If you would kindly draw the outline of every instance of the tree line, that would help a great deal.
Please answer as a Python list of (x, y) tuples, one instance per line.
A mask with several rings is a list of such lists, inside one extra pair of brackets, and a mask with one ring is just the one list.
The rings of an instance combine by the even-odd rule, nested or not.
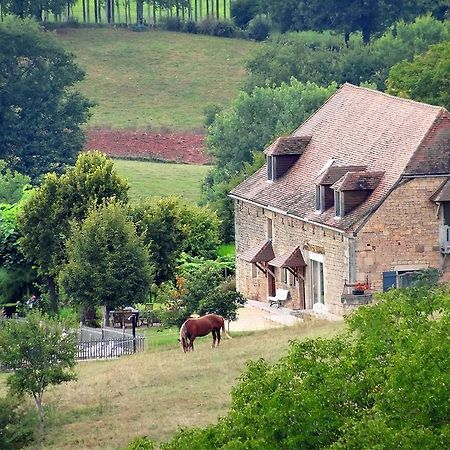
[(87, 24), (111, 24), (144, 25), (156, 24), (163, 21), (165, 17), (174, 17), (182, 21), (200, 21), (207, 18), (213, 18), (220, 20), (230, 18), (231, 0), (44, 0), (39, 2), (18, 0), (0, 0), (0, 16), (2, 20), (5, 15), (12, 14), (22, 17), (31, 16), (40, 21), (53, 21), (58, 22), (75, 20)]

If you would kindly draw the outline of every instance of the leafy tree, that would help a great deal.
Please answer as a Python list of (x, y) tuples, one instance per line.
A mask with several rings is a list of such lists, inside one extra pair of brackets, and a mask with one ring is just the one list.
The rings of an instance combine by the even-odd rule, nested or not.
[(354, 33), (349, 36), (346, 46), (339, 37), (327, 31), (321, 33), (310, 31), (292, 33), (276, 36), (257, 48), (252, 54), (246, 64), (250, 75), (246, 84), (246, 90), (250, 93), (256, 86), (277, 85), (289, 81), (291, 76), (304, 83), (310, 81), (322, 85), (327, 85), (334, 81), (340, 84), (348, 82), (358, 85), (366, 81), (376, 83), (379, 90), (385, 90), (385, 82), (388, 76), (390, 67), (406, 59), (411, 60), (414, 55), (425, 52), (430, 45), (445, 41), (450, 38), (450, 21), (441, 22), (430, 16), (417, 17), (413, 23), (397, 22), (380, 37), (371, 41), (370, 45), (364, 45), (360, 34)]
[(331, 339), (313, 339), (291, 342), (289, 354), (273, 365), (263, 360), (250, 363), (232, 393), (231, 411), (216, 424), (207, 427), (181, 431), (169, 442), (162, 445), (163, 449), (283, 448), (289, 449), (408, 448), (447, 448), (450, 442), (448, 423), (450, 408), (448, 401), (448, 366), (450, 362), (449, 320), (450, 294), (447, 288), (413, 288), (391, 291), (380, 296), (376, 305), (360, 308), (347, 319), (348, 332)]
[(191, 205), (185, 205), (176, 198), (167, 197), (156, 200), (149, 200), (131, 208), (131, 214), (139, 235), (143, 236), (144, 241), (149, 247), (151, 254), (151, 261), (155, 268), (155, 282), (159, 284), (165, 281), (173, 280), (177, 264), (177, 260), (181, 253), (185, 252), (195, 256), (200, 256), (208, 258), (213, 257), (219, 244), (219, 222), (215, 213), (206, 208), (201, 208)]
[(22, 198), (24, 191), (30, 187), (30, 177), (23, 175), (16, 171), (12, 171), (6, 167), (6, 163), (0, 159), (0, 204), (2, 203), (13, 204), (18, 202)]
[(230, 6), (230, 14), (235, 24), (240, 28), (245, 29), (252, 18), (253, 19), (260, 11), (261, 13), (261, 8), (259, 0), (234, 0)]
[(84, 77), (84, 72), (73, 62), (73, 56), (65, 52), (50, 33), (46, 32), (31, 20), (15, 20), (11, 19), (0, 24), (0, 158), (6, 161), (8, 167), (29, 176), (34, 180), (46, 172), (53, 171), (61, 172), (67, 164), (72, 164), (84, 143), (84, 134), (80, 126), (90, 117), (88, 111), (92, 104), (75, 90), (74, 85)]
[(1, 4), (6, 12), (16, 15), (22, 18), (29, 16), (33, 16), (38, 20), (42, 20), (43, 11), (50, 13), (59, 14), (69, 5), (71, 6), (75, 4), (77, 0), (42, 0), (38, 1), (30, 0), (2, 0)]
[(152, 280), (153, 267), (149, 264), (149, 254), (142, 241), (138, 236), (134, 225), (129, 218), (127, 209), (116, 202), (112, 202), (93, 209), (82, 223), (73, 222), (71, 234), (66, 244), (67, 250), (67, 262), (60, 271), (59, 281), (65, 293), (73, 304), (94, 308), (98, 306), (106, 306), (109, 310), (119, 305), (124, 306), (136, 303), (145, 303)]
[(57, 287), (55, 281), (61, 267), (66, 260), (65, 242), (70, 233), (70, 222), (74, 220), (80, 222), (85, 219), (92, 208), (101, 204), (105, 201), (113, 198), (126, 203), (128, 186), (126, 181), (119, 177), (115, 171), (113, 162), (100, 153), (96, 152), (80, 154), (74, 167), (69, 169), (62, 175), (48, 174), (45, 178), (43, 183), (25, 204), (21, 213), (18, 217), (18, 226), (21, 236), (20, 243), (23, 253), (36, 264), (38, 272), (46, 281), (51, 301), (51, 310), (56, 311), (58, 307)]
[[(399, 19), (409, 20), (421, 14), (436, 11), (443, 15), (444, 1), (432, 2), (428, 0), (326, 0), (267, 0), (266, 6), (274, 21), (280, 28), (283, 33), (289, 30), (298, 31), (312, 29), (320, 31), (330, 29), (344, 33), (347, 42), (350, 33), (361, 30), (365, 44), (369, 43), (371, 37), (374, 33), (382, 31)], [(448, 3), (445, 8), (448, 10)]]
[(404, 61), (391, 68), (388, 81), (388, 92), (394, 95), (404, 97), (423, 102), (446, 107), (450, 110), (450, 40), (443, 43), (431, 46), (427, 52), (414, 58), (413, 62)]
[(58, 384), (75, 379), (75, 375), (71, 370), (75, 364), (75, 355), (76, 351), (75, 336), (71, 333), (64, 329), (63, 325), (56, 320), (36, 312), (28, 315), (25, 321), (8, 321), (0, 330), (0, 362), (14, 371), (8, 376), (7, 383), (12, 393), (19, 395), (27, 394), (33, 397), (39, 415), (41, 440), (44, 436), (44, 418), (43, 396), (45, 391), (49, 386)]

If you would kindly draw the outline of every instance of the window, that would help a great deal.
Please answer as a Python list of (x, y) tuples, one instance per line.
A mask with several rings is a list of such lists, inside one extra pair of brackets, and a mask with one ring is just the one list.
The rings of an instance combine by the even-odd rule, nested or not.
[(324, 256), (320, 254), (310, 253), (309, 277), (310, 287), (310, 308), (312, 308), (314, 304), (319, 303), (325, 303), (325, 294), (324, 290), (325, 286), (324, 275)]
[(266, 223), (267, 229), (267, 238), (268, 240), (272, 240), (273, 238), (273, 223), (272, 219), (268, 218), (267, 219)]
[(383, 292), (385, 292), (392, 288), (404, 288), (409, 287), (412, 283), (414, 279), (414, 273), (417, 270), (411, 270), (407, 271), (403, 270), (404, 271), (393, 271), (383, 272)]
[(320, 185), (316, 185), (315, 205), (315, 207), (316, 211), (322, 211), (321, 192), (321, 187)]
[(268, 181), (273, 181), (275, 178), (275, 158), (272, 156), (268, 156), (267, 159), (267, 173)]
[(282, 271), (282, 282), (286, 284), (288, 283), (288, 270), (285, 268), (283, 268)]
[(258, 270), (256, 264), (252, 263), (251, 266), (251, 275), (253, 279), (257, 279), (258, 277)]
[(334, 193), (334, 197), (335, 211), (336, 209), (335, 216), (338, 217), (343, 217), (344, 215), (344, 202), (343, 195), (340, 191), (335, 191)]

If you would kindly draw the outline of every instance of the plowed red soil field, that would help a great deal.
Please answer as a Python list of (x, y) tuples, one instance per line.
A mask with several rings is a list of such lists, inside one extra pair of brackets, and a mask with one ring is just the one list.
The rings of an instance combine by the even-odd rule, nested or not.
[(211, 159), (204, 151), (204, 136), (199, 134), (177, 133), (161, 133), (141, 131), (121, 130), (90, 129), (86, 131), (87, 137), (86, 150), (99, 150), (110, 156), (129, 158), (144, 158), (185, 163), (194, 164), (206, 164), (211, 163)]

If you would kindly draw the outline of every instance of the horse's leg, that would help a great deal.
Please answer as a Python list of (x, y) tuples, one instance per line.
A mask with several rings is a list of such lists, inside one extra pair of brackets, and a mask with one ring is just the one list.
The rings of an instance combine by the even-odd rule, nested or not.
[(216, 330), (214, 329), (212, 329), (212, 333), (213, 339), (212, 348), (215, 348), (216, 344)]
[(193, 336), (190, 340), (190, 347), (191, 351), (194, 351), (194, 339), (195, 339)]

